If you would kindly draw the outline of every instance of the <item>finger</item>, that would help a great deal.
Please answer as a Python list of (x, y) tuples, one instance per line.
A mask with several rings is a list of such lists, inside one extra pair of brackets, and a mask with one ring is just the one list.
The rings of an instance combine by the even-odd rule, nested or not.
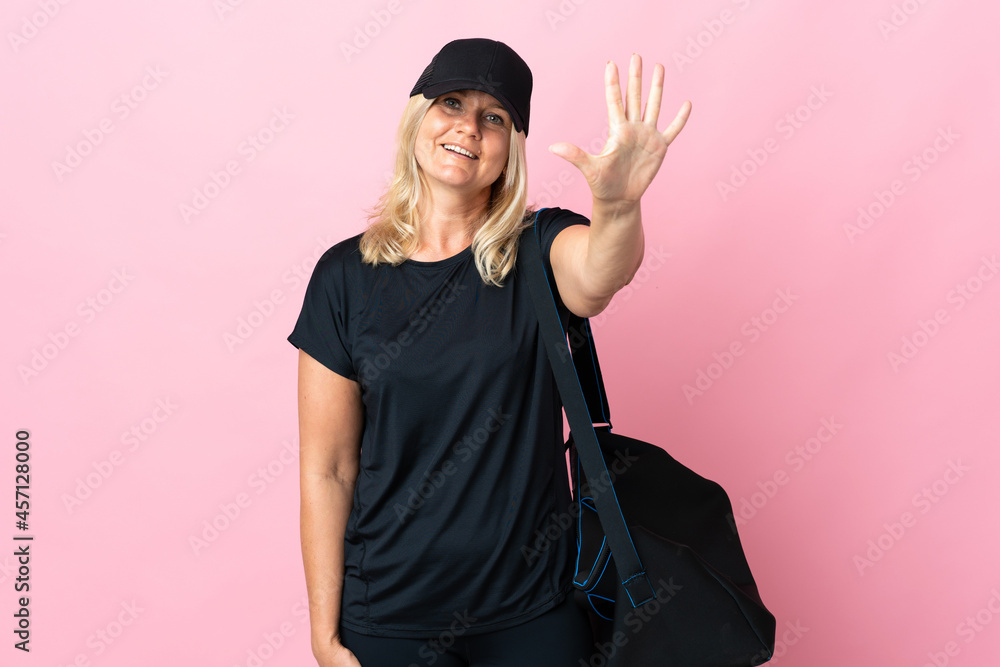
[(625, 115), (622, 103), (620, 85), (616, 66), (612, 61), (608, 61), (605, 74), (606, 98), (608, 107), (609, 123), (612, 127), (624, 121)]
[(660, 108), (665, 74), (663, 66), (658, 63), (654, 66), (653, 77), (643, 120), (656, 128)]
[(633, 53), (630, 61), (629, 74), (627, 89), (626, 114), (629, 121), (641, 121), (641, 100), (642, 76), (641, 57), (637, 54)]
[(690, 114), (692, 106), (690, 101), (686, 101), (682, 106), (675, 118), (664, 132), (663, 135), (669, 145), (681, 131), (685, 125)]
[(586, 175), (588, 169), (590, 164), (591, 156), (580, 148), (570, 143), (565, 142), (561, 142), (549, 146), (549, 151), (554, 154), (568, 161)]

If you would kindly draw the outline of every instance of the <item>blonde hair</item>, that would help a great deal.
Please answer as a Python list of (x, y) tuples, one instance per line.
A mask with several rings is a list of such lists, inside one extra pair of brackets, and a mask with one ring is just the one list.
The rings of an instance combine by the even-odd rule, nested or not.
[[(360, 239), (362, 262), (375, 266), (383, 262), (398, 267), (418, 246), (417, 219), (418, 205), (427, 194), (427, 183), (415, 157), (414, 146), (419, 127), (434, 100), (418, 94), (409, 99), (398, 128), (393, 181), (368, 214), (369, 226)], [(508, 162), (503, 173), (492, 186), (489, 202), (485, 211), (473, 224), (476, 229), (471, 246), (477, 269), (485, 284), (499, 286), (515, 265), (518, 239), (522, 229), (531, 226), (529, 218), (534, 213), (527, 206), (527, 185), (525, 135), (511, 127)]]

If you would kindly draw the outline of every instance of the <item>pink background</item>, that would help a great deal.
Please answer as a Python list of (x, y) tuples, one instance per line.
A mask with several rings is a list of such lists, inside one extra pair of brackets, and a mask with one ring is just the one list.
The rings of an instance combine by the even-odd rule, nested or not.
[[(779, 620), (777, 664), (828, 667), (847, 664), (993, 666), (1000, 651), (1000, 542), (996, 534), (1000, 292), (996, 184), (1000, 92), (995, 28), (1000, 11), (986, 3), (851, 1), (828, 4), (743, 0), (704, 3), (573, 1), (493, 3), (264, 1), (9, 0), (0, 13), (3, 139), (0, 266), (4, 289), (0, 565), (4, 665), (312, 665), (298, 531), (296, 352), (287, 342), (315, 258), (333, 243), (364, 230), (363, 215), (386, 183), (396, 125), (412, 85), (439, 46), (456, 37), (489, 36), (510, 43), (531, 65), (536, 80), (528, 150), (533, 201), (590, 213), (588, 188), (577, 170), (546, 150), (560, 140), (600, 153), (607, 130), (602, 67), (609, 58), (624, 69), (633, 50), (644, 56), (646, 88), (656, 61), (667, 66), (661, 130), (686, 98), (694, 111), (644, 200), (646, 267), (593, 323), (618, 431), (661, 444), (687, 465), (725, 485), (741, 515), (741, 537), (764, 598)], [(14, 650), (14, 441), (18, 428), (31, 432), (31, 654)]]

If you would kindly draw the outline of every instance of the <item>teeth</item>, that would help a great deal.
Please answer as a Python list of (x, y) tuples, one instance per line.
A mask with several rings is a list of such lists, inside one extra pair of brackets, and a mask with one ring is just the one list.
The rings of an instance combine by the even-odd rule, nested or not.
[(444, 145), (445, 149), (453, 151), (471, 158), (475, 159), (475, 156), (473, 154), (466, 150), (454, 145)]

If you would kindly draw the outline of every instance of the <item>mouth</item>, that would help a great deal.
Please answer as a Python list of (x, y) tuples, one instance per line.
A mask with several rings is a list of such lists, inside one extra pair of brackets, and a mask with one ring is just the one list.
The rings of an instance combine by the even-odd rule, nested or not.
[(467, 150), (459, 146), (452, 144), (443, 144), (442, 147), (447, 151), (467, 159), (478, 160), (479, 158)]

